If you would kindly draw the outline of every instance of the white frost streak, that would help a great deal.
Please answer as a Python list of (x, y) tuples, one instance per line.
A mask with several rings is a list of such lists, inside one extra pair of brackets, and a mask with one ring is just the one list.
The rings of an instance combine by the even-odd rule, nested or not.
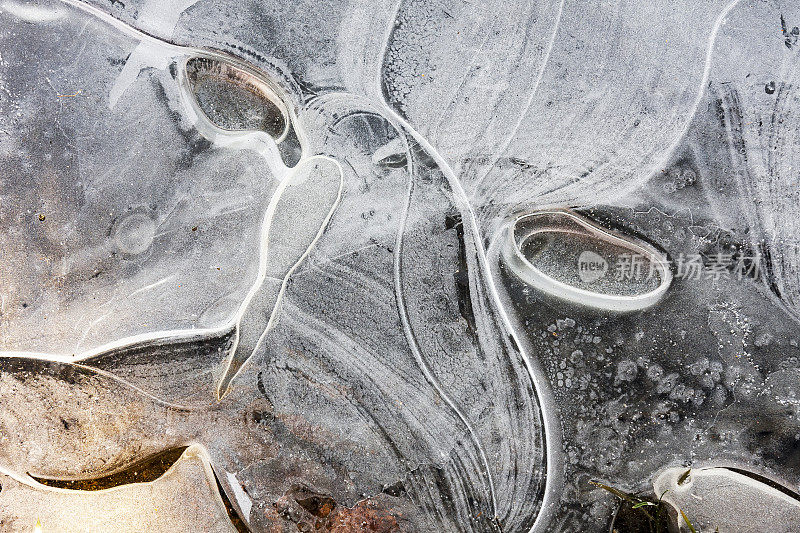
[(245, 520), (249, 522), (253, 503), (249, 496), (245, 493), (235, 475), (231, 473), (226, 472), (226, 474), (240, 508), (244, 516)]
[(168, 67), (171, 58), (165, 51), (163, 47), (151, 41), (141, 41), (131, 54), (121, 72), (117, 78), (109, 94), (109, 107), (113, 109), (119, 99), (124, 93), (135, 81), (142, 70), (149, 67), (160, 69), (164, 69)]
[[(141, 70), (148, 67), (163, 69), (167, 67), (169, 62), (169, 56), (165, 54), (164, 47), (153, 42), (145, 40), (139, 43), (128, 59), (113, 87), (109, 96), (109, 105), (113, 110), (119, 98), (138, 76)], [(165, 39), (171, 38), (177, 25), (180, 14), (198, 1), (196, 0), (185, 0), (177, 2), (166, 2), (162, 0), (149, 0), (141, 11), (138, 20), (143, 31), (153, 35), (158, 35)]]

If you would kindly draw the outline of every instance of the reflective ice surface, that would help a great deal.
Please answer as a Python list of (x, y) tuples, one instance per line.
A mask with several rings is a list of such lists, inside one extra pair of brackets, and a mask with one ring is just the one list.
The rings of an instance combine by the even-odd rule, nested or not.
[(798, 212), (798, 7), (791, 3), (735, 0), (608, 2), (254, 2), (226, 0), (7, 0), (0, 10), (0, 530), (80, 530), (237, 531), (603, 532), (649, 525), (630, 501), (663, 505), (672, 531), (694, 522), (698, 531), (796, 531), (800, 483), (800, 376)]

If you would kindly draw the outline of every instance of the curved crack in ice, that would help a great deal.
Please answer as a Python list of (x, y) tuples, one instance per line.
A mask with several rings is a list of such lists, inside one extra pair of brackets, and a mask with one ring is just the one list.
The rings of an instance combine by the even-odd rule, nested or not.
[[(327, 156), (316, 156), (302, 160), (287, 179), (282, 180), (271, 200), (264, 217), (260, 255), (259, 276), (241, 306), (241, 310), (236, 326), (236, 336), (230, 352), (230, 357), (217, 389), (217, 397), (220, 401), (228, 393), (232, 381), (255, 352), (259, 349), (267, 335), (272, 328), (279, 311), (280, 304), (291, 276), (308, 255), (325, 230), (341, 199), (344, 184), (342, 167), (339, 162)], [(268, 238), (276, 210), (285, 190), (290, 186), (293, 180), (300, 176), (307, 165), (313, 165), (315, 161), (327, 161), (333, 163), (338, 173), (338, 187), (335, 199), (312, 240), (299, 258), (290, 268), (282, 279), (277, 298), (271, 311), (266, 325), (253, 346), (240, 345), (241, 335), (242, 319), (247, 312), (258, 312), (262, 309), (251, 309), (250, 304), (263, 288), (268, 264)]]
[(535, 81), (528, 98), (520, 113), (517, 121), (506, 139), (495, 152), (494, 159), (491, 164), (487, 166), (483, 173), (476, 181), (475, 188), (483, 181), (500, 158), (502, 153), (506, 150), (513, 140), (516, 134), (524, 121), (525, 117), (533, 102), (535, 96), (537, 92), (550, 58), (555, 42), (556, 36), (560, 26), (565, 0), (561, 0), (555, 21), (553, 31), (550, 37), (547, 48)]
[(710, 73), (715, 41), (720, 29), (729, 13), (742, 0), (733, 0), (725, 6), (716, 19), (709, 36), (704, 66), (704, 70), (699, 84), (695, 101), (679, 134), (675, 136), (674, 141), (662, 152), (662, 157), (652, 164), (645, 175), (649, 177), (660, 169), (664, 167), (680, 143), (686, 135), (691, 126), (693, 118), (701, 104), (707, 86)]
[(136, 393), (151, 400), (157, 404), (172, 409), (185, 412), (197, 411), (201, 409), (195, 407), (167, 401), (152, 394), (131, 383), (131, 382), (112, 373), (93, 366), (82, 364), (73, 360), (61, 361), (49, 356), (21, 356), (14, 354), (0, 353), (0, 360), (5, 359), (25, 359), (42, 360), (62, 363), (114, 381), (130, 389)]
[[(528, 533), (543, 533), (555, 511), (563, 483), (561, 471), (555, 466), (559, 463), (561, 445), (559, 420), (554, 416), (554, 399), (548, 385), (547, 377), (537, 363), (532, 360), (523, 347), (520, 335), (513, 327), (512, 322), (505, 309), (493, 280), (497, 279), (493, 274), (481, 240), (476, 217), (468, 196), (449, 163), (441, 156), (435, 148), (389, 105), (381, 90), (381, 72), (377, 71), (373, 80), (373, 92), (387, 117), (394, 125), (409, 135), (431, 156), (448, 181), (460, 211), (465, 214), (474, 237), (475, 249), (480, 267), (488, 274), (486, 284), (492, 300), (503, 324), (519, 348), (520, 356), (530, 377), (535, 394), (540, 406), (544, 436), (545, 462), (543, 497), (540, 509)], [(396, 5), (395, 15), (387, 26), (385, 31), (383, 55), (386, 54), (393, 27), (403, 0), (399, 0)]]
[[(408, 181), (406, 200), (401, 217), (396, 239), (396, 244), (393, 256), (394, 279), (396, 300), (405, 335), (415, 359), (426, 379), (465, 426), (480, 455), (491, 501), (494, 518), (494, 523), (497, 523), (498, 511), (496, 493), (489, 465), (488, 459), (481, 441), (471, 423), (458, 406), (443, 389), (425, 361), (420, 347), (413, 331), (405, 304), (401, 275), (401, 255), (404, 234), (414, 186), (414, 175), (412, 165), (412, 158), (408, 157), (407, 167)], [(409, 155), (410, 151), (406, 142), (406, 150)]]
[[(502, 322), (519, 347), (520, 355), (530, 378), (540, 406), (543, 426), (545, 454), (546, 458), (545, 471), (543, 476), (545, 487), (541, 508), (529, 533), (537, 533), (545, 531), (560, 495), (560, 490), (554, 490), (562, 484), (560, 471), (556, 468), (561, 448), (559, 422), (554, 415), (554, 402), (544, 373), (525, 351), (520, 340), (520, 334), (515, 330), (498, 293), (487, 257), (487, 253), (479, 237), (480, 233), (474, 211), (464, 189), (447, 161), (406, 121), (383, 100), (381, 100), (385, 112), (391, 120), (412, 137), (434, 160), (447, 179), (460, 210), (465, 214), (475, 238), (475, 248), (479, 264), (483, 271), (489, 273), (486, 282), (489, 293)], [(378, 74), (376, 86), (380, 87), (380, 74)]]
[[(709, 27), (702, 72), (696, 85), (697, 89), (693, 100), (687, 103), (687, 108), (681, 121), (676, 122), (676, 131), (667, 145), (657, 153), (651, 161), (643, 161), (638, 164), (641, 166), (622, 169), (630, 175), (635, 173), (640, 179), (619, 182), (622, 192), (630, 191), (639, 186), (645, 180), (664, 167), (687, 134), (692, 123), (692, 119), (701, 105), (706, 92), (710, 74), (714, 47), (719, 31), (732, 9), (738, 5), (740, 0), (732, 0), (722, 6), (713, 23), (709, 22)], [(512, 144), (515, 136), (526, 120), (531, 120), (529, 112), (538, 88), (546, 71), (559, 28), (563, 9), (569, 9), (562, 0), (559, 8), (551, 37), (536, 79), (529, 91), (527, 101), (522, 103), (515, 123), (510, 132), (497, 149), (493, 150), (489, 157), (489, 162), (472, 182), (471, 191), (477, 191), (481, 183), (485, 181), (502, 157), (504, 151)], [(548, 195), (560, 188), (546, 190), (543, 194)], [(561, 142), (562, 150), (566, 141), (565, 137)], [(570, 183), (569, 187), (574, 189), (574, 184)]]
[[(425, 361), (411, 324), (405, 303), (401, 274), (401, 252), (403, 244), (403, 237), (410, 207), (414, 181), (413, 162), (410, 156), (411, 152), (406, 135), (401, 135), (404, 150), (407, 155), (406, 168), (408, 175), (408, 186), (406, 194), (406, 202), (403, 208), (395, 242), (395, 249), (393, 255), (393, 267), (394, 291), (400, 317), (403, 327), (404, 334), (417, 364), (426, 380), (436, 391), (459, 420), (465, 427), (471, 439), (477, 448), (483, 468), (494, 516), (493, 523), (499, 527), (497, 511), (497, 495), (485, 450), (477, 433), (467, 417), (445, 391)], [(379, 114), (400, 132), (406, 132), (402, 119), (396, 120), (396, 116), (389, 108), (385, 107), (391, 114), (390, 118)], [(358, 95), (346, 93), (337, 93), (331, 97), (346, 100), (362, 100)], [(428, 144), (417, 143), (424, 149), (429, 152), (433, 149)], [(366, 107), (371, 107), (371, 102), (364, 102)], [(415, 141), (420, 140), (412, 135)]]

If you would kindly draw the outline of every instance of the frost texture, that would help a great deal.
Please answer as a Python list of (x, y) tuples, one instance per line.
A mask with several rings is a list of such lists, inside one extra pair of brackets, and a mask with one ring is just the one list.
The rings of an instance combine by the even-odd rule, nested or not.
[[(126, 483), (112, 489), (135, 507), (158, 506), (160, 514), (139, 516), (149, 530), (174, 531), (176, 518), (195, 530), (309, 531), (608, 531), (618, 503), (590, 479), (633, 492), (657, 489), (687, 465), (713, 476), (735, 466), (748, 490), (726, 492), (725, 501), (766, 510), (760, 516), (795, 516), (800, 399), (798, 202), (797, 179), (799, 9), (792, 4), (729, 0), (621, 2), (305, 2), (48, 0), (0, 5), (0, 363), (0, 525), (10, 531), (42, 520), (44, 530), (89, 525), (123, 510), (112, 494), (44, 489), (34, 479), (87, 480), (113, 474), (163, 451), (192, 445), (192, 473), (185, 458), (148, 487)], [(553, 208), (605, 230), (578, 235), (566, 228), (544, 228), (539, 241), (511, 242), (519, 216)], [(694, 513), (710, 531), (746, 531), (758, 526), (683, 499), (677, 493), (666, 501)], [(671, 262), (674, 278), (659, 270), (658, 282), (617, 275), (627, 250), (647, 250), (647, 265)], [(645, 305), (595, 306), (579, 290), (613, 290), (615, 302), (668, 285)], [(533, 284), (508, 262), (509, 242), (547, 277), (573, 285)], [(592, 261), (593, 277), (580, 277), (580, 256)], [(204, 516), (179, 511), (193, 502), (210, 509)], [(692, 256), (699, 275), (687, 275), (685, 259)]]

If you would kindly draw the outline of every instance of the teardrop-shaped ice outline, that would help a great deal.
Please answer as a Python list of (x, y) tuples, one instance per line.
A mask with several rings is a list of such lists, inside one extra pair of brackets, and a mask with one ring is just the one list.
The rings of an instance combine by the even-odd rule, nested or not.
[[(644, 242), (636, 242), (629, 238), (614, 234), (568, 209), (550, 209), (523, 214), (517, 217), (507, 226), (502, 255), (509, 269), (525, 283), (557, 298), (588, 307), (617, 312), (629, 312), (642, 310), (651, 307), (660, 301), (672, 283), (673, 275), (666, 257), (654, 247)], [(578, 288), (558, 280), (546, 274), (534, 266), (523, 254), (520, 247), (521, 243), (537, 233), (547, 231), (547, 227), (533, 227), (533, 231), (526, 232), (519, 236), (516, 235), (516, 228), (524, 220), (547, 215), (566, 217), (586, 230), (592, 236), (620, 247), (640, 252), (654, 264), (662, 282), (652, 291), (634, 296), (614, 295)]]

